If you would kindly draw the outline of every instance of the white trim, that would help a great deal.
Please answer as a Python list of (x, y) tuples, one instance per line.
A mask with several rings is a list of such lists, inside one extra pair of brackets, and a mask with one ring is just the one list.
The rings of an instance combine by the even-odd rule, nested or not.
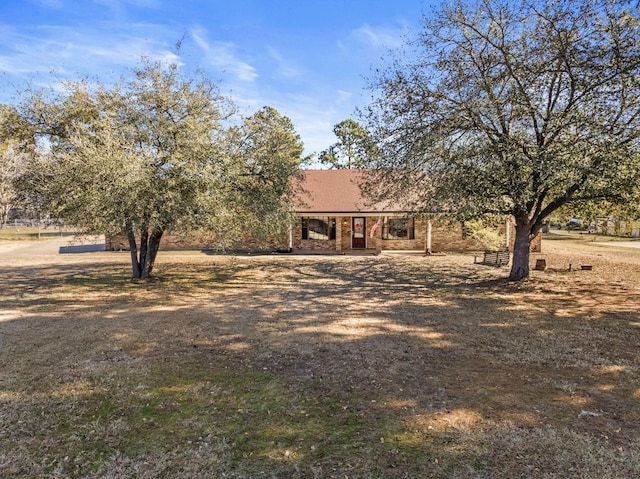
[(289, 228), (289, 249), (292, 250), (293, 250), (293, 225), (294, 224), (290, 223)]

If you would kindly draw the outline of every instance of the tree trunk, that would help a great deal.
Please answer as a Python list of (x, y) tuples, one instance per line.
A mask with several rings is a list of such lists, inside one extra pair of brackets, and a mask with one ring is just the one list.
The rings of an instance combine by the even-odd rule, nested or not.
[(135, 236), (135, 231), (132, 225), (127, 225), (127, 234), (129, 243), (131, 259), (132, 269), (132, 279), (140, 279), (141, 273), (140, 263), (138, 259), (138, 251), (137, 244)]
[(140, 243), (138, 247), (135, 231), (133, 224), (127, 226), (127, 234), (129, 242), (132, 268), (132, 279), (148, 279), (151, 275), (157, 254), (160, 245), (160, 241), (164, 231), (154, 231), (150, 232), (146, 227), (140, 227)]
[(150, 277), (154, 267), (155, 261), (159, 247), (161, 238), (163, 234), (163, 231), (155, 231), (150, 234), (145, 235), (148, 237), (148, 243), (145, 249), (146, 253), (143, 261), (141, 257), (142, 266), (142, 270), (141, 279), (146, 279)]
[(531, 239), (529, 221), (528, 217), (516, 218), (515, 238), (511, 271), (509, 278), (512, 281), (521, 281), (529, 278), (530, 270), (529, 262), (530, 258), (530, 249)]
[(140, 274), (139, 279), (145, 279), (148, 277), (148, 273), (146, 271), (146, 266), (148, 247), (148, 241), (149, 235), (148, 230), (146, 224), (142, 224), (140, 228), (140, 243), (138, 263), (139, 263)]
[(2, 229), (6, 228), (8, 221), (9, 206), (7, 205), (3, 205), (0, 209), (0, 226)]

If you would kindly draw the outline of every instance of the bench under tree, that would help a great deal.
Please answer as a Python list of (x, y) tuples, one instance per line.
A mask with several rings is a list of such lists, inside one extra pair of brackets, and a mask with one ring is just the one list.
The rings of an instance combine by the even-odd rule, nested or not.
[(508, 265), (510, 259), (510, 255), (509, 251), (485, 251), (480, 261), (478, 261), (478, 257), (474, 257), (474, 263), (499, 267), (504, 265)]

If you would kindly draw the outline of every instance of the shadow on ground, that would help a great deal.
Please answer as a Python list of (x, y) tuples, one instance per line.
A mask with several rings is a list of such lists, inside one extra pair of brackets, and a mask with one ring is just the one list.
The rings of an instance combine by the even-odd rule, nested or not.
[(506, 271), (469, 264), (469, 258), (382, 257), (212, 258), (197, 263), (164, 261), (158, 268), (159, 280), (146, 284), (130, 283), (124, 269), (100, 263), (1, 269), (0, 333), (3, 425), (0, 430), (0, 472), (36, 476), (58, 472), (76, 477), (127, 477), (146, 467), (139, 477), (209, 477), (213, 475), (235, 477), (542, 477), (541, 472), (579, 478), (596, 470), (601, 477), (624, 477), (639, 464), (636, 450), (640, 419), (637, 403), (639, 315), (634, 304), (634, 291), (612, 285), (574, 282), (569, 289), (552, 275), (538, 282), (515, 285), (505, 282)]

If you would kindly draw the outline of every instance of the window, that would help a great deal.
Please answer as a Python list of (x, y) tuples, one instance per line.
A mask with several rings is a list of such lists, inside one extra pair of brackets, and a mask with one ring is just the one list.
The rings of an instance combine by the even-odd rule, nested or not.
[(411, 240), (415, 239), (414, 224), (414, 218), (403, 218), (385, 217), (384, 220), (382, 232), (382, 238), (385, 240), (399, 240), (397, 239)]
[(335, 217), (302, 217), (302, 240), (331, 240), (336, 239), (336, 224)]

